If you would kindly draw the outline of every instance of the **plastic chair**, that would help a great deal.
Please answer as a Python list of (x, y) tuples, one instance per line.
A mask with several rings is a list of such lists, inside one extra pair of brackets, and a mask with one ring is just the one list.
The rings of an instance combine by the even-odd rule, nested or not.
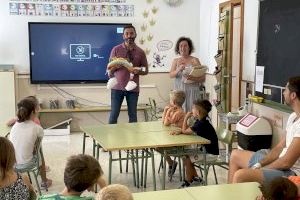
[(224, 169), (228, 170), (229, 168), (230, 152), (231, 154), (232, 149), (233, 135), (234, 135), (232, 131), (226, 129), (222, 129), (220, 128), (217, 132), (217, 134), (218, 140), (226, 145), (226, 149), (220, 149), (218, 158), (214, 160), (207, 160), (206, 163), (207, 168), (205, 170), (203, 167), (203, 160), (198, 161), (194, 163), (194, 166), (199, 168), (202, 176), (202, 172), (201, 170), (204, 170), (204, 173), (208, 174), (209, 168), (212, 166), (214, 174), (216, 184), (218, 184), (217, 176), (216, 175), (215, 166), (218, 166)]
[[(34, 152), (33, 155), (33, 159), (28, 163), (17, 165), (15, 167), (15, 171), (21, 173), (27, 173), (30, 179), (30, 182), (32, 182), (30, 177), (30, 173), (31, 173), (35, 176), (34, 177), (37, 187), (39, 195), (41, 195), (41, 190), (37, 177), (38, 176), (40, 171), (39, 168), (39, 153), (42, 154), (40, 146), (42, 139), (43, 138), (38, 138), (35, 144)], [(46, 186), (46, 191), (48, 191), (48, 189)]]
[(149, 112), (150, 110), (150, 119), (151, 121), (155, 121), (162, 118), (162, 110), (158, 108), (157, 109), (157, 105), (155, 99), (149, 98), (149, 103), (150, 107)]

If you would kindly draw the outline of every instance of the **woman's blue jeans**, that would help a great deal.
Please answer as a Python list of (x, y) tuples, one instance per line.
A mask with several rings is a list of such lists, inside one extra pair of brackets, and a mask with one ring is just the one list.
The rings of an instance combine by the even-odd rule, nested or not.
[(137, 105), (139, 93), (137, 92), (128, 91), (116, 90), (112, 89), (111, 92), (111, 111), (109, 119), (109, 124), (116, 124), (118, 119), (122, 103), (125, 96), (126, 100), (128, 109), (129, 123), (136, 122), (137, 122)]

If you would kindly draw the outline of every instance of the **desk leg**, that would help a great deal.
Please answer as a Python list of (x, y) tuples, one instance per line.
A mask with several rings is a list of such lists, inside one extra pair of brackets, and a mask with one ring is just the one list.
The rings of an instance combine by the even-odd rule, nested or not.
[(119, 163), (120, 167), (119, 165), (120, 169), (120, 173), (122, 173), (122, 159), (121, 150), (119, 150)]
[(207, 185), (207, 178), (208, 172), (206, 158), (206, 149), (203, 145), (204, 160), (204, 177), (205, 185)]
[(98, 144), (96, 144), (96, 156), (97, 162), (99, 159), (99, 153), (100, 145)]
[(146, 188), (147, 178), (147, 174), (148, 160), (148, 156), (153, 154), (149, 154), (151, 153), (147, 150), (149, 149), (144, 150), (146, 151), (146, 155), (145, 160), (146, 158), (145, 162), (145, 166), (144, 177), (144, 188)]
[(141, 171), (141, 186), (143, 186), (143, 181), (144, 175), (143, 177), (144, 173), (143, 175), (144, 171), (144, 155), (146, 150), (144, 148), (142, 151), (142, 156)]
[(136, 174), (137, 182), (136, 180), (137, 186), (138, 189), (139, 187), (139, 182), (140, 184), (139, 179), (139, 165), (138, 158), (139, 160), (138, 150), (136, 150)]
[(86, 135), (85, 131), (83, 134), (83, 149), (82, 154), (85, 154), (85, 143), (86, 139), (85, 141)]
[(147, 109), (144, 109), (144, 115), (146, 123), (148, 120), (149, 122), (148, 115)]
[(135, 155), (134, 157), (134, 152), (135, 151), (131, 150), (131, 158), (132, 166), (133, 174), (134, 186), (136, 186), (136, 177), (135, 166), (133, 165), (135, 165), (134, 161), (135, 157), (134, 159)]
[(96, 143), (95, 139), (93, 139), (93, 157), (95, 157), (95, 153)]
[(154, 153), (153, 149), (149, 150), (151, 151), (151, 155), (152, 165), (153, 181), (154, 192), (155, 190), (156, 192), (156, 182), (155, 167), (154, 157)]
[(109, 174), (108, 181), (110, 185), (111, 183), (112, 169), (112, 153), (113, 152), (109, 151)]
[(162, 190), (165, 190), (165, 186), (166, 172), (166, 160), (167, 154), (166, 150), (164, 150), (164, 154), (163, 169), (163, 179), (162, 186)]

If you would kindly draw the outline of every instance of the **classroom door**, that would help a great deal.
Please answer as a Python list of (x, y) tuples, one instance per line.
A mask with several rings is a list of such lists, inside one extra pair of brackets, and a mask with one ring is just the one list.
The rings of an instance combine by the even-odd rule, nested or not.
[(240, 106), (240, 81), (241, 69), (240, 71), (241, 65), (241, 35), (241, 6), (240, 4), (238, 5), (234, 5), (232, 11), (232, 52), (232, 56), (231, 61), (232, 59), (231, 80), (231, 88), (230, 97), (231, 101), (230, 103), (232, 112), (237, 110)]

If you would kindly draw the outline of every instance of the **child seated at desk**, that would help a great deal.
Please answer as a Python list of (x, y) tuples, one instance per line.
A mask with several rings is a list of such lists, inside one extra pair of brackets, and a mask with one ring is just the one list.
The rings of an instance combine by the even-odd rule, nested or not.
[[(29, 166), (34, 165), (38, 159), (34, 154), (34, 150), (39, 150), (35, 148), (37, 147), (37, 142), (42, 140), (44, 134), (43, 129), (36, 121), (39, 108), (39, 106), (35, 97), (30, 96), (23, 99), (17, 105), (18, 109), (17, 114), (17, 120), (14, 124), (10, 132), (9, 138), (12, 142), (14, 146), (16, 154), (17, 165), (20, 167), (25, 168)], [(42, 182), (40, 187), (47, 188), (52, 185), (52, 180), (47, 178), (46, 175), (45, 162), (39, 151), (35, 153), (42, 161), (39, 166), (40, 166), (40, 171)]]
[(118, 184), (113, 184), (106, 187), (100, 191), (97, 197), (97, 200), (133, 200), (133, 196), (129, 189), (126, 186)]
[[(168, 126), (173, 125), (177, 127), (182, 128), (184, 118), (185, 114), (183, 109), (182, 106), (185, 101), (185, 95), (184, 91), (180, 91), (173, 90), (170, 94), (170, 104), (165, 107), (164, 110), (162, 117), (163, 125)], [(167, 156), (166, 159), (169, 165), (168, 176), (172, 176), (175, 173), (178, 162), (172, 160), (170, 156)]]
[(93, 200), (93, 197), (80, 197), (85, 190), (89, 191), (93, 190), (95, 184), (99, 184), (100, 188), (104, 188), (107, 185), (103, 177), (103, 172), (101, 167), (98, 161), (94, 157), (87, 155), (80, 154), (78, 155), (74, 155), (69, 158), (66, 165), (64, 173), (64, 179), (65, 187), (63, 191), (59, 194), (45, 195), (38, 198), (41, 200), (55, 200), (59, 199), (64, 200), (64, 199), (69, 200)]
[[(193, 103), (192, 112), (188, 112), (185, 116), (181, 132), (173, 132), (170, 134), (192, 134), (194, 133), (206, 139), (210, 140), (211, 144), (204, 145), (207, 153), (206, 158), (207, 160), (216, 159), (219, 154), (218, 139), (214, 128), (209, 121), (208, 113), (211, 111), (212, 106), (210, 102), (206, 100), (195, 100)], [(202, 160), (202, 154), (199, 155), (187, 156), (186, 155), (184, 160), (184, 164), (186, 168), (186, 180), (182, 183), (181, 188), (188, 187), (193, 183), (201, 183), (203, 180), (199, 177), (193, 164), (195, 162)], [(188, 119), (193, 116), (196, 120), (195, 123), (190, 127), (188, 124)]]

